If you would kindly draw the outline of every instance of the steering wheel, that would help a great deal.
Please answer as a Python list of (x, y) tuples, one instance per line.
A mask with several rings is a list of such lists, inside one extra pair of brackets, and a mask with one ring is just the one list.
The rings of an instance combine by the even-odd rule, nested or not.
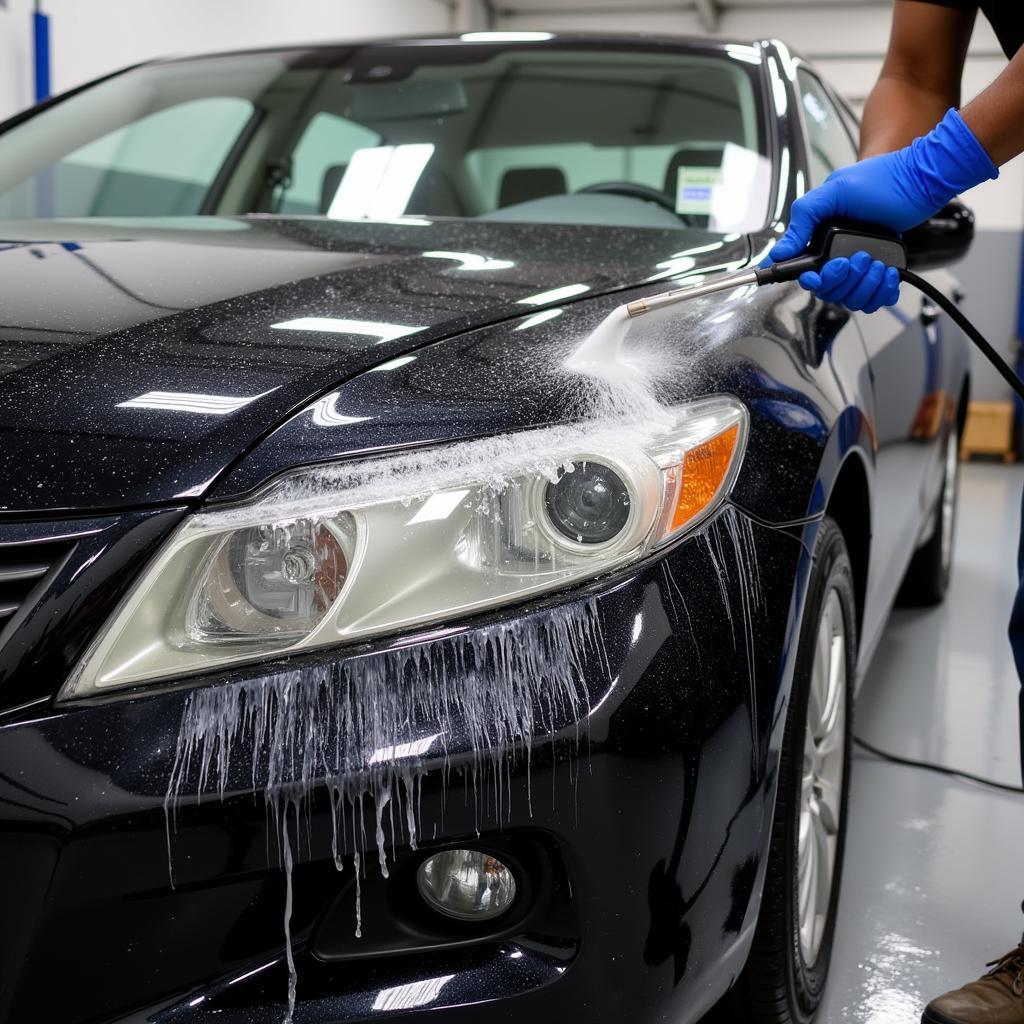
[(577, 190), (575, 194), (612, 194), (654, 203), (674, 214), (680, 216), (675, 209), (673, 199), (665, 193), (655, 188), (637, 183), (625, 181), (610, 181), (587, 185)]
[(671, 196), (658, 188), (652, 188), (648, 185), (642, 185), (634, 181), (600, 181), (595, 184), (582, 186), (575, 191), (578, 197), (589, 193), (601, 196), (624, 196), (628, 199), (639, 199), (646, 203), (651, 203), (674, 214), (685, 224), (695, 226), (695, 222), (691, 220), (688, 214), (678, 212)]

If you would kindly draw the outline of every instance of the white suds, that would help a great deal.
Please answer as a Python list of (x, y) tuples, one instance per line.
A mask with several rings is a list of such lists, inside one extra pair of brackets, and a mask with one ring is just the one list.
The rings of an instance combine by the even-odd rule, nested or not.
[[(364, 809), (375, 814), (378, 863), (387, 876), (385, 811), (394, 847), (400, 840), (414, 849), (420, 832), (419, 790), (428, 760), (442, 760), (445, 779), (453, 766), (467, 773), (467, 785), (478, 801), (492, 780), (497, 789), (492, 813), (498, 821), (511, 815), (511, 760), (528, 754), (537, 737), (567, 730), (574, 750), (579, 746), (578, 723), (586, 720), (588, 709), (583, 663), (607, 664), (596, 606), (589, 601), (476, 628), (461, 635), (328, 664), (279, 672), (261, 679), (198, 688), (189, 693), (183, 713), (173, 769), (166, 798), (169, 849), (179, 809), (188, 798), (262, 790), (286, 879), (286, 927), (290, 1017), (295, 1001), (295, 972), (290, 929), (291, 871), (315, 793), (324, 793), (330, 802), (333, 859), (340, 870), (351, 853), (358, 885), (364, 841)], [(361, 902), (357, 892), (355, 934), (361, 931)], [(449, 741), (461, 754), (449, 761)], [(487, 810), (477, 805), (477, 819)]]

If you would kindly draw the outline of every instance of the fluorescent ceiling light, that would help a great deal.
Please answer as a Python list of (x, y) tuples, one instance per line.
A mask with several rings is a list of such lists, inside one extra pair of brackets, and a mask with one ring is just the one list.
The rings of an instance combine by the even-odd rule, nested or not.
[(819, 125), (823, 125), (827, 123), (829, 116), (818, 98), (813, 94), (809, 92), (803, 95), (803, 104), (805, 112)]
[(685, 250), (672, 254), (671, 258), (673, 259), (690, 256), (716, 250), (724, 246), (724, 241), (716, 241), (716, 242), (701, 246)]
[(276, 961), (273, 961), (250, 970), (228, 981), (228, 985), (232, 985), (242, 981), (273, 966)]
[(397, 219), (403, 214), (424, 169), (434, 152), (435, 146), (429, 142), (394, 146), (383, 146), (359, 149), (353, 154), (327, 212), (328, 218), (347, 219)]
[(541, 311), (528, 317), (514, 329), (517, 331), (527, 329), (550, 320), (562, 314), (563, 310), (561, 307), (554, 308)]
[(738, 44), (726, 44), (725, 48), (729, 56), (733, 58), (750, 64), (759, 65), (762, 63), (761, 51), (756, 47), (749, 46)]
[(424, 330), (425, 326), (408, 326), (372, 321), (362, 321), (340, 318), (318, 317), (304, 317), (271, 325), (272, 329), (287, 330), (294, 330), (362, 335), (378, 338), (381, 343), (398, 339)]
[(427, 736), (421, 739), (376, 750), (370, 758), (368, 763), (372, 764), (388, 762), (403, 758), (421, 756), (429, 751), (435, 740), (439, 738), (441, 733)]
[(227, 415), (237, 411), (271, 391), (252, 396), (230, 396), (183, 392), (151, 391), (132, 399), (117, 404), (117, 408), (137, 408), (187, 412), (208, 415)]
[(417, 357), (413, 355), (408, 355), (395, 358), (370, 369), (368, 372), (385, 372), (397, 369), (416, 361)]
[(536, 305), (542, 305), (585, 293), (591, 290), (590, 286), (583, 284), (572, 284), (540, 293), (518, 300), (519, 304)]
[(554, 38), (554, 33), (541, 31), (480, 31), (476, 32), (469, 32), (461, 34), (460, 39), (467, 42), (519, 42), (546, 41)]
[(455, 490), (432, 494), (410, 519), (407, 526), (430, 521), (440, 521), (446, 519), (458, 508), (469, 493), (469, 490)]
[[(426, 218), (401, 216), (394, 218), (386, 218), (376, 217), (372, 219), (375, 224), (384, 224), (400, 226), (431, 226), (434, 222)], [(357, 216), (355, 217), (339, 217), (333, 218), (338, 220), (345, 221), (349, 220), (362, 222), (371, 219), (363, 216)]]
[(426, 251), (422, 255), (428, 258), (453, 260), (463, 264), (459, 269), (485, 271), (506, 269), (516, 265), (512, 261), (488, 258), (478, 254), (449, 251)]
[(411, 1009), (429, 1004), (436, 999), (444, 985), (456, 976), (453, 974), (382, 989), (377, 995), (372, 1007), (373, 1010), (388, 1011)]
[[(787, 181), (790, 167), (790, 151), (788, 145), (781, 148), (778, 179), (781, 183)], [(779, 188), (779, 192), (775, 212), (774, 210), (773, 221), (780, 221), (786, 204), (786, 188)]]
[(638, 612), (635, 617), (631, 633), (631, 645), (635, 646), (641, 636), (643, 625), (643, 616), (642, 612)]
[[(768, 65), (774, 102), (776, 113), (780, 116), (785, 116), (788, 108), (788, 99), (785, 85), (779, 72), (777, 64), (774, 60), (769, 60)], [(780, 181), (786, 180), (780, 176)]]
[(362, 416), (351, 416), (340, 413), (337, 408), (337, 402), (341, 396), (337, 392), (322, 398), (311, 406), (312, 421), (316, 426), (330, 427), (348, 425), (369, 420), (372, 417)]
[(657, 263), (656, 266), (661, 272), (650, 276), (646, 280), (651, 281), (660, 279), (682, 273), (692, 269), (697, 265), (696, 261), (693, 257), (686, 255), (678, 255), (670, 259)]

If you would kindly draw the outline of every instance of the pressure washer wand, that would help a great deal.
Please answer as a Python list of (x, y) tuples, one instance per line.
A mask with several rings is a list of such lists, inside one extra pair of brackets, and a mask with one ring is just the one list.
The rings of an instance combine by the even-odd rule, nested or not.
[(623, 307), (627, 317), (634, 318), (655, 310), (715, 293), (753, 284), (763, 285), (797, 280), (805, 271), (820, 271), (829, 260), (840, 257), (851, 257), (858, 252), (867, 252), (871, 257), (898, 269), (902, 280), (917, 288), (946, 312), (960, 327), (1017, 394), (1024, 400), (1024, 383), (951, 299), (908, 268), (906, 250), (901, 240), (884, 229), (843, 222), (829, 222), (819, 226), (806, 252), (795, 258), (766, 266), (725, 275), (709, 284), (676, 289), (630, 302)]
[(837, 222), (830, 222), (819, 227), (806, 251), (793, 259), (754, 269), (728, 274), (708, 284), (695, 287), (683, 287), (630, 302), (626, 306), (627, 315), (633, 318), (654, 310), (714, 293), (753, 284), (761, 285), (794, 281), (807, 271), (820, 271), (829, 260), (844, 256), (848, 258), (860, 251), (866, 251), (872, 258), (905, 271), (907, 266), (906, 250), (898, 237), (860, 226), (850, 226)]

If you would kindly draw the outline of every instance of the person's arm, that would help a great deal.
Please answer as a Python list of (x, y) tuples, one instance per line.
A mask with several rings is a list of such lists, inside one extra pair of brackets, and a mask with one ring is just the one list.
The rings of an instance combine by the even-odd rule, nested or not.
[[(886, 80), (873, 92), (862, 138), (864, 158), (858, 163), (836, 171), (821, 185), (794, 201), (786, 233), (767, 258), (774, 262), (791, 259), (804, 251), (818, 223), (840, 216), (901, 233), (927, 220), (958, 195), (999, 174), (998, 166), (1024, 151), (1024, 47), (999, 77), (961, 112), (956, 109), (964, 56), (975, 11), (972, 4), (930, 4), (913, 0), (897, 0)], [(897, 268), (887, 267), (862, 252), (853, 257), (830, 260), (820, 272), (803, 273), (799, 283), (825, 301), (840, 303), (852, 310), (872, 311), (898, 301), (900, 277)], [(946, 27), (938, 37), (923, 31), (926, 25)]]
[(962, 71), (977, 12), (913, 0), (896, 0), (888, 48), (878, 80), (867, 100), (862, 121), (860, 155), (862, 159), (900, 149), (931, 130), (951, 107), (959, 107)]
[(963, 109), (962, 116), (967, 125), (996, 165), (1000, 166), (1024, 152), (1024, 47), (1017, 52), (1008, 66), (993, 83)]

